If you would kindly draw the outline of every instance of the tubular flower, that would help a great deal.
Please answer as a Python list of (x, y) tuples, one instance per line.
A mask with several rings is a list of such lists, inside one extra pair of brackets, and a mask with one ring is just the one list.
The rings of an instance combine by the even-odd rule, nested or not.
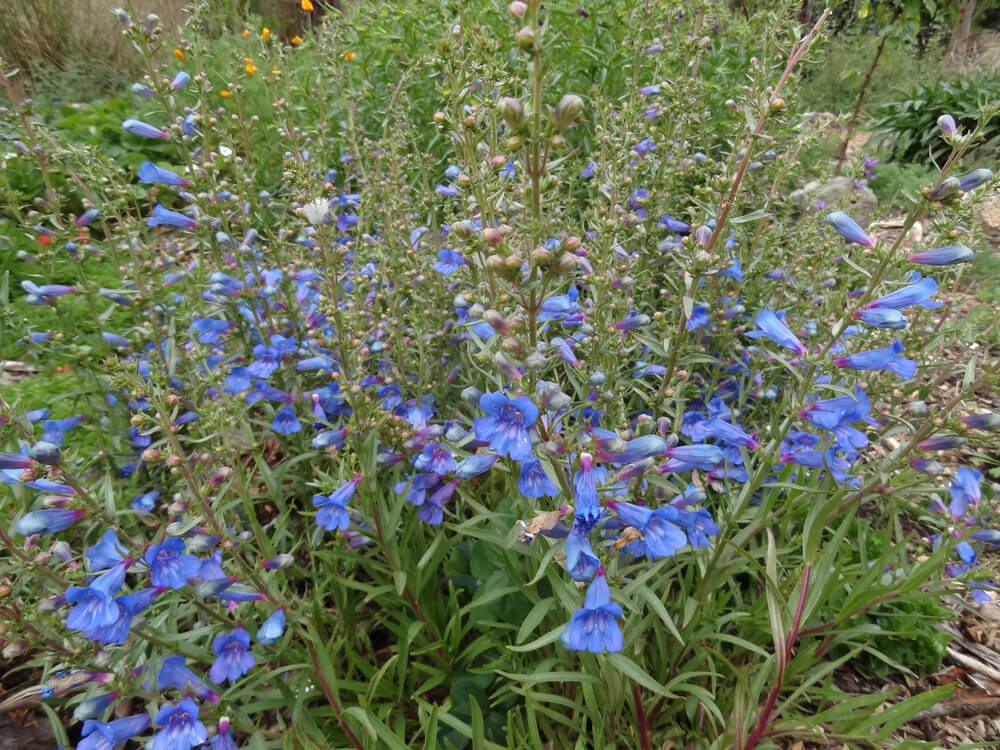
[(970, 415), (963, 418), (964, 423), (972, 428), (986, 430), (995, 430), (1000, 429), (1000, 414), (994, 413), (981, 413), (983, 414)]
[(566, 556), (565, 565), (567, 571), (573, 580), (583, 582), (590, 580), (601, 563), (594, 553), (587, 535), (590, 526), (578, 518), (574, 522), (573, 526), (566, 538), (565, 549)]
[(529, 498), (554, 497), (559, 494), (559, 490), (548, 477), (539, 459), (532, 456), (521, 462), (521, 468), (517, 486), (522, 495)]
[(124, 583), (127, 568), (133, 562), (128, 557), (121, 562), (95, 578), (87, 587), (69, 587), (66, 592), (66, 601), (76, 605), (68, 614), (66, 623), (68, 628), (81, 631), (113, 625), (120, 618), (119, 604), (112, 599)]
[(145, 220), (149, 227), (167, 226), (184, 229), (191, 229), (198, 226), (197, 220), (180, 213), (165, 208), (160, 204), (155, 204), (153, 214)]
[(646, 555), (652, 560), (662, 557), (668, 557), (687, 544), (687, 536), (678, 523), (680, 514), (677, 509), (669, 505), (655, 510), (623, 501), (609, 500), (608, 505), (624, 523), (640, 532), (642, 537), (628, 544), (628, 551), (636, 557)]
[(350, 517), (346, 506), (354, 494), (357, 486), (361, 480), (361, 476), (356, 476), (328, 496), (316, 495), (313, 499), (313, 504), (321, 508), (316, 517), (317, 525), (330, 531), (335, 530), (345, 531), (350, 525)]
[(897, 339), (890, 347), (834, 358), (833, 363), (838, 366), (858, 370), (890, 370), (905, 380), (911, 378), (916, 373), (917, 365), (915, 361), (899, 356), (903, 351), (903, 345)]
[(583, 453), (580, 457), (580, 470), (575, 473), (573, 482), (575, 497), (575, 516), (583, 522), (591, 525), (601, 518), (602, 511), (599, 504), (593, 460), (591, 454)]
[(257, 642), (262, 645), (273, 645), (282, 635), (285, 629), (286, 619), (284, 608), (283, 606), (271, 614), (262, 624), (258, 630), (256, 636)]
[(187, 583), (190, 578), (198, 575), (201, 565), (197, 557), (189, 554), (183, 554), (184, 546), (184, 541), (177, 537), (170, 537), (160, 544), (150, 546), (146, 551), (144, 557), (145, 562), (150, 566), (152, 582), (154, 586), (162, 586), (174, 589), (182, 589)]
[(156, 724), (162, 727), (153, 737), (149, 745), (149, 750), (188, 750), (207, 741), (207, 730), (198, 719), (199, 708), (190, 697), (185, 697), (177, 705), (166, 705), (158, 712), (155, 718)]
[(909, 255), (909, 261), (925, 265), (944, 266), (972, 262), (975, 253), (965, 245), (953, 245), (929, 250)]
[(981, 499), (981, 483), (983, 476), (981, 472), (962, 467), (957, 470), (949, 490), (952, 500), (949, 508), (952, 518), (957, 520), (965, 516), (970, 506), (976, 506)]
[(876, 241), (872, 238), (850, 217), (845, 213), (841, 211), (836, 211), (829, 214), (825, 219), (826, 223), (833, 227), (839, 234), (850, 242), (859, 244), (870, 248), (875, 246)]
[(147, 123), (133, 119), (127, 119), (122, 124), (122, 128), (131, 134), (146, 138), (155, 139), (169, 139), (169, 134)]
[(926, 309), (932, 309), (940, 307), (942, 303), (929, 299), (937, 292), (938, 286), (937, 281), (930, 277), (924, 277), (915, 283), (896, 290), (867, 304), (867, 309), (899, 309), (912, 305), (918, 305)]
[(218, 635), (213, 639), (212, 648), (217, 657), (210, 670), (209, 677), (215, 684), (220, 684), (226, 680), (234, 681), (249, 671), (255, 665), (255, 659), (249, 651), (250, 645), (250, 636), (242, 627), (237, 627), (231, 633)]
[(157, 166), (153, 163), (148, 161), (142, 163), (139, 168), (138, 173), (139, 181), (145, 184), (161, 184), (182, 187), (186, 187), (190, 185), (188, 181), (171, 171)]
[(110, 750), (146, 730), (150, 724), (150, 718), (148, 714), (140, 714), (133, 716), (125, 717), (106, 723), (88, 719), (84, 723), (82, 730), (82, 740), (76, 745), (76, 750)]
[(904, 329), (908, 322), (906, 317), (896, 309), (890, 309), (868, 309), (854, 312), (852, 316), (871, 326), (877, 328), (896, 330)]
[(474, 431), (477, 439), (489, 443), (490, 449), (502, 456), (507, 456), (516, 461), (522, 461), (531, 456), (531, 440), (529, 430), (538, 418), (538, 409), (526, 395), (511, 399), (501, 393), (487, 393), (480, 398), (479, 407), (490, 416), (475, 418), (474, 423)]
[(622, 615), (621, 607), (612, 601), (603, 568), (598, 568), (594, 579), (588, 588), (583, 606), (572, 615), (560, 638), (565, 648), (569, 650), (585, 650), (593, 653), (618, 652), (623, 648), (623, 636), (617, 621)]
[(482, 453), (469, 456), (458, 463), (454, 474), (461, 479), (469, 479), (482, 474), (490, 470), (498, 458), (495, 454)]
[(718, 446), (707, 444), (675, 446), (664, 451), (669, 460), (659, 468), (660, 474), (671, 472), (678, 473), (695, 469), (710, 470), (723, 462), (724, 454)]
[(764, 309), (757, 315), (755, 322), (759, 330), (749, 332), (745, 335), (752, 338), (766, 337), (799, 355), (806, 355), (809, 351), (772, 310)]
[(52, 534), (63, 530), (67, 528), (85, 515), (85, 511), (81, 510), (57, 509), (44, 509), (27, 513), (16, 522), (15, 529), (17, 533), (26, 536), (37, 534)]

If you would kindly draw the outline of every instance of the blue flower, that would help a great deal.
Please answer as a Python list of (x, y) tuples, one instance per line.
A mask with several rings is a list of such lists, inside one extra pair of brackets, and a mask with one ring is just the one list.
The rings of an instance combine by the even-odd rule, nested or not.
[(583, 582), (590, 580), (600, 565), (600, 561), (594, 553), (589, 540), (588, 533), (592, 525), (576, 517), (572, 528), (566, 538), (566, 555), (565, 568), (574, 581)]
[[(634, 463), (642, 460), (663, 454), (668, 446), (667, 441), (657, 435), (650, 434), (627, 441), (622, 450), (615, 452), (601, 450), (597, 456), (599, 460), (616, 464)], [(603, 448), (607, 443), (603, 440), (599, 445)]]
[(277, 411), (271, 424), (271, 428), (278, 434), (287, 435), (293, 434), (299, 432), (302, 428), (301, 424), (297, 419), (293, 408), (286, 404)]
[(211, 750), (238, 750), (238, 747), (232, 735), (228, 717), (222, 717), (219, 721), (217, 734), (211, 738), (210, 743)]
[(457, 469), (457, 463), (452, 454), (443, 444), (427, 444), (421, 454), (414, 457), (413, 466), (420, 471), (436, 474), (445, 474), (453, 472)]
[(502, 393), (487, 393), (480, 398), (479, 407), (490, 416), (474, 419), (474, 431), (477, 439), (489, 443), (490, 449), (502, 456), (507, 456), (516, 461), (522, 461), (531, 456), (531, 440), (529, 430), (538, 418), (538, 409), (527, 396), (521, 396), (512, 400)]
[(145, 551), (144, 559), (150, 567), (151, 573), (151, 580), (154, 586), (163, 586), (168, 588), (177, 589), (183, 588), (191, 577), (198, 575), (201, 565), (200, 560), (195, 556), (182, 553), (185, 546), (183, 540), (177, 537), (170, 537), (160, 544), (151, 546)]
[(609, 588), (606, 582), (604, 568), (598, 568), (594, 579), (588, 588), (583, 606), (572, 615), (560, 638), (565, 648), (569, 650), (585, 650), (593, 653), (618, 652), (623, 648), (623, 636), (617, 621), (622, 615), (621, 607), (611, 601)]
[(596, 487), (597, 479), (593, 465), (592, 455), (583, 452), (580, 457), (580, 469), (575, 473), (573, 482), (575, 498), (575, 517), (585, 523), (591, 526), (599, 520), (602, 514), (602, 510), (599, 504), (598, 493)]
[(186, 71), (179, 71), (175, 76), (170, 83), (170, 87), (176, 90), (184, 88), (191, 81), (191, 77)]
[(107, 569), (121, 562), (127, 550), (121, 544), (114, 530), (106, 530), (102, 537), (101, 542), (86, 549), (85, 554), (88, 563), (88, 567), (91, 572), (95, 572)]
[(328, 530), (346, 530), (350, 525), (350, 517), (346, 506), (355, 493), (355, 489), (361, 480), (361, 476), (355, 476), (352, 480), (348, 481), (329, 496), (318, 495), (314, 496), (313, 501), (314, 506), (321, 507), (316, 517), (317, 525)]
[(905, 287), (898, 289), (871, 302), (866, 306), (869, 310), (874, 309), (900, 309), (907, 306), (916, 304), (926, 309), (932, 309), (941, 307), (942, 303), (929, 299), (937, 292), (938, 286), (936, 280), (930, 277), (925, 277)]
[(809, 351), (772, 310), (765, 309), (758, 314), (755, 322), (759, 330), (746, 333), (749, 338), (758, 338), (764, 336), (799, 355), (806, 355)]
[(127, 119), (122, 124), (123, 129), (132, 134), (142, 137), (154, 139), (169, 139), (169, 134), (147, 123), (133, 119)]
[(963, 245), (955, 245), (933, 249), (908, 255), (910, 261), (918, 264), (940, 266), (971, 262), (975, 254), (971, 249)]
[(141, 513), (149, 513), (154, 507), (155, 503), (159, 496), (160, 491), (155, 489), (141, 495), (137, 496), (130, 501), (130, 506), (133, 510), (137, 510)]
[(913, 377), (917, 369), (917, 363), (910, 359), (899, 356), (903, 351), (903, 345), (896, 339), (891, 346), (881, 349), (858, 353), (832, 359), (835, 365), (857, 370), (890, 370), (904, 380)]
[(124, 583), (126, 571), (133, 561), (129, 558), (125, 558), (120, 562), (92, 580), (87, 587), (69, 587), (65, 594), (66, 601), (76, 605), (68, 614), (66, 622), (68, 628), (83, 631), (95, 628), (111, 626), (119, 619), (120, 613), (119, 606), (113, 597), (121, 588)]
[(960, 188), (962, 192), (968, 192), (993, 179), (993, 172), (987, 168), (979, 168), (959, 178)]
[(463, 256), (457, 252), (445, 249), (441, 249), (438, 253), (438, 260), (433, 266), (434, 269), (445, 276), (449, 276), (467, 263)]
[(117, 597), (115, 601), (118, 605), (118, 618), (113, 624), (96, 626), (83, 631), (84, 635), (91, 640), (99, 643), (123, 645), (127, 639), (134, 616), (145, 610), (165, 589), (161, 587), (153, 587), (140, 590), (131, 594)]
[(835, 211), (826, 216), (825, 221), (836, 230), (839, 234), (850, 242), (859, 244), (866, 247), (874, 247), (876, 243), (854, 220), (845, 213), (841, 211)]
[(559, 491), (549, 478), (539, 459), (532, 456), (522, 461), (517, 486), (522, 495), (529, 498), (554, 497), (559, 495)]
[(150, 718), (148, 714), (138, 714), (105, 723), (88, 719), (84, 723), (82, 730), (82, 740), (76, 745), (76, 750), (110, 750), (146, 730), (150, 724)]
[(490, 470), (499, 457), (494, 454), (486, 453), (480, 453), (468, 457), (459, 462), (455, 470), (455, 475), (461, 479), (469, 479), (482, 474)]
[(72, 714), (72, 718), (76, 721), (84, 721), (100, 715), (119, 697), (121, 691), (114, 691), (109, 693), (97, 695), (86, 699), (77, 705)]
[(215, 702), (219, 701), (219, 696), (207, 686), (205, 682), (186, 666), (186, 659), (181, 655), (173, 654), (165, 657), (162, 661), (156, 679), (156, 690), (171, 688), (188, 692), (193, 691), (197, 697)]
[(908, 322), (906, 317), (896, 309), (868, 309), (860, 311), (853, 312), (854, 317), (873, 327), (885, 329), (898, 330), (905, 328)]
[(963, 417), (965, 424), (972, 428), (991, 431), (1000, 428), (1000, 414), (987, 412)]
[(284, 631), (286, 623), (286, 618), (283, 606), (271, 614), (261, 625), (256, 634), (256, 639), (259, 644), (264, 645), (273, 645), (282, 635)]
[(198, 719), (199, 708), (190, 697), (185, 697), (176, 705), (165, 705), (156, 715), (155, 722), (162, 727), (153, 737), (149, 745), (149, 750), (188, 750), (205, 742), (207, 738), (207, 732), (203, 724)]
[(671, 556), (679, 549), (687, 545), (687, 536), (680, 527), (678, 510), (672, 506), (665, 506), (655, 510), (623, 501), (609, 500), (607, 504), (609, 508), (613, 509), (624, 523), (636, 529), (642, 534), (642, 539), (629, 543), (629, 552), (636, 556), (647, 555), (651, 559)]
[(959, 467), (949, 489), (952, 501), (949, 507), (953, 519), (958, 519), (965, 516), (970, 505), (974, 506), (978, 504), (981, 498), (981, 481), (983, 476), (981, 472), (969, 469), (965, 467)]
[(153, 215), (145, 220), (149, 227), (166, 226), (185, 229), (191, 229), (198, 226), (197, 220), (180, 213), (167, 209), (160, 204), (156, 204), (153, 211)]
[(685, 445), (668, 448), (665, 452), (669, 459), (660, 469), (660, 473), (672, 472), (677, 473), (695, 469), (710, 470), (723, 462), (724, 458), (723, 452), (718, 446), (707, 444), (698, 444), (694, 445)]
[(81, 510), (59, 509), (45, 509), (30, 512), (19, 518), (15, 525), (16, 533), (26, 536), (37, 534), (50, 534), (59, 532), (67, 528), (85, 515), (85, 511)]
[(255, 664), (254, 656), (249, 652), (250, 644), (250, 636), (243, 628), (238, 626), (230, 634), (219, 634), (213, 638), (212, 649), (216, 657), (208, 675), (212, 682), (220, 684), (226, 680), (234, 681), (249, 671)]

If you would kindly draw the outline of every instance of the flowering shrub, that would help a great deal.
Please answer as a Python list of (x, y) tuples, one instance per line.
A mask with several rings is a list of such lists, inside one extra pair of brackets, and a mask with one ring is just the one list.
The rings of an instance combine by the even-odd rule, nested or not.
[[(23, 302), (49, 311), (85, 298), (95, 330), (22, 325), (23, 343), (36, 358), (95, 352), (89, 413), (55, 418), (52, 404), (4, 404), (0, 477), (9, 488), (1, 537), (5, 652), (45, 672), (38, 690), (64, 744), (99, 749), (137, 737), (155, 750), (197, 747), (654, 747), (668, 742), (752, 748), (781, 735), (881, 741), (948, 687), (873, 716), (882, 694), (843, 703), (830, 675), (850, 657), (900, 645), (878, 620), (886, 601), (902, 609), (982, 580), (976, 554), (998, 538), (977, 471), (958, 469), (946, 505), (935, 454), (966, 440), (957, 431), (996, 429), (1000, 416), (963, 413), (966, 397), (996, 374), (973, 360), (957, 395), (943, 402), (933, 390), (935, 353), (947, 340), (946, 317), (931, 319), (941, 285), (971, 253), (958, 231), (993, 174), (965, 169), (961, 158), (978, 135), (942, 128), (953, 152), (894, 242), (879, 242), (837, 207), (796, 221), (781, 196), (801, 146), (793, 100), (797, 66), (819, 33), (768, 18), (746, 22), (705, 6), (612, 2), (584, 12), (514, 0), (506, 11), (489, 3), (445, 19), (419, 4), (368, 3), (289, 46), (249, 29), (218, 58), (203, 33), (206, 8), (197, 6), (175, 52), (155, 23), (120, 14), (124, 32), (150, 65), (123, 131), (173, 147), (173, 156), (123, 172), (104, 153), (63, 148), (19, 100), (4, 112), (18, 136), (5, 159), (35, 168), (45, 189), (32, 203), (7, 206), (20, 228)], [(907, 256), (899, 244), (915, 219), (932, 216), (931, 244)], [(896, 535), (900, 514), (916, 515), (934, 533), (920, 539)], [(109, 260), (121, 272), (113, 287), (93, 282), (92, 268)], [(73, 447), (89, 423), (99, 429), (100, 450)], [(442, 28), (434, 44), (417, 44), (431, 20)], [(991, 597), (989, 583), (974, 583), (973, 597)], [(734, 77), (750, 82), (731, 100)]]

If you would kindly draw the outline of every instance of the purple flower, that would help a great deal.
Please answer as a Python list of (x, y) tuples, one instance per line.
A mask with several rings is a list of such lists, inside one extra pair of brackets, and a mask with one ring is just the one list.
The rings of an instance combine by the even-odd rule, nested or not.
[(854, 220), (845, 213), (841, 211), (835, 211), (826, 216), (825, 221), (836, 230), (839, 234), (850, 242), (856, 243), (868, 247), (874, 247), (876, 243)]
[(191, 229), (198, 226), (198, 221), (185, 215), (165, 208), (160, 203), (154, 206), (153, 216), (147, 218), (146, 222), (149, 227), (168, 226), (185, 229)]
[(177, 537), (170, 537), (160, 544), (148, 547), (144, 556), (145, 562), (150, 566), (151, 574), (151, 580), (154, 586), (163, 586), (168, 588), (177, 589), (183, 588), (191, 577), (198, 575), (201, 567), (201, 561), (196, 557), (189, 554), (182, 554), (185, 547), (183, 540)]
[(438, 183), (435, 188), (435, 192), (442, 197), (457, 197), (460, 193), (459, 189), (454, 186), (445, 185)]
[(930, 277), (924, 277), (915, 283), (896, 290), (867, 304), (867, 309), (899, 309), (912, 305), (918, 305), (926, 309), (932, 309), (940, 307), (942, 303), (929, 299), (937, 292), (938, 286), (936, 280)]
[(153, 163), (148, 161), (140, 165), (138, 173), (139, 181), (146, 184), (161, 184), (173, 186), (185, 187), (191, 185), (188, 181), (171, 171), (157, 166)]
[(147, 123), (133, 119), (127, 119), (122, 124), (122, 128), (130, 133), (141, 137), (155, 139), (169, 139), (169, 134)]
[(592, 526), (601, 517), (602, 511), (599, 504), (595, 473), (592, 456), (586, 452), (580, 455), (580, 469), (575, 473), (573, 482), (575, 498), (575, 517), (583, 522)]
[(669, 505), (655, 510), (623, 501), (609, 500), (607, 506), (616, 512), (621, 521), (642, 533), (642, 539), (634, 541), (628, 545), (629, 552), (638, 557), (644, 554), (653, 560), (662, 557), (668, 557), (687, 544), (687, 536), (678, 524), (679, 510)]
[(317, 525), (328, 530), (346, 530), (350, 524), (350, 517), (346, 506), (355, 493), (355, 489), (361, 480), (361, 476), (356, 476), (328, 496), (318, 495), (314, 496), (313, 501), (314, 506), (321, 507), (316, 517)]
[(963, 418), (964, 423), (973, 429), (994, 430), (1000, 428), (1000, 414), (992, 413), (980, 413), (982, 414), (970, 415)]
[(87, 226), (100, 216), (101, 212), (100, 209), (95, 208), (91, 208), (86, 211), (74, 221), (74, 225), (79, 227), (82, 226)]
[(621, 607), (612, 601), (603, 568), (598, 568), (594, 579), (588, 587), (583, 606), (572, 615), (560, 638), (561, 642), (567, 650), (585, 650), (593, 653), (618, 652), (623, 648), (623, 636), (617, 621), (622, 615)]
[(842, 357), (837, 357), (832, 360), (836, 366), (845, 367), (856, 370), (890, 370), (905, 380), (911, 378), (916, 373), (917, 365), (915, 361), (899, 356), (903, 351), (903, 345), (896, 339), (890, 347), (858, 353)]
[(217, 656), (210, 670), (209, 677), (213, 683), (220, 684), (228, 679), (231, 683), (248, 672), (255, 664), (254, 656), (249, 652), (250, 644), (250, 638), (247, 632), (238, 625), (230, 634), (220, 634), (214, 637), (212, 644), (212, 651)]
[(595, 176), (597, 168), (597, 163), (594, 161), (590, 161), (586, 167), (581, 171), (581, 178), (589, 179)]
[(507, 456), (516, 461), (522, 461), (531, 456), (531, 446), (530, 429), (538, 418), (538, 409), (526, 395), (511, 399), (502, 393), (486, 393), (480, 398), (479, 407), (490, 416), (475, 418), (474, 423), (474, 431), (477, 439), (489, 443), (489, 448), (501, 456)]
[(767, 337), (782, 346), (800, 355), (806, 355), (808, 350), (794, 334), (787, 327), (773, 310), (765, 309), (757, 315), (755, 322), (759, 330), (749, 332), (745, 334), (751, 338)]
[(970, 262), (974, 259), (974, 252), (965, 245), (953, 245), (929, 250), (909, 255), (909, 261), (925, 265), (944, 266)]
[(156, 715), (155, 722), (162, 727), (153, 737), (149, 745), (149, 750), (188, 750), (205, 742), (207, 738), (207, 732), (203, 724), (198, 719), (199, 708), (190, 697), (185, 697), (176, 705), (165, 705)]
[(967, 438), (951, 435), (936, 435), (917, 444), (917, 448), (921, 450), (931, 451), (948, 450), (961, 446), (968, 442)]
[(228, 717), (222, 717), (219, 721), (217, 734), (211, 738), (210, 743), (211, 750), (238, 750), (238, 747), (232, 735), (230, 728), (230, 723)]
[(283, 606), (271, 614), (264, 622), (257, 631), (256, 638), (257, 642), (262, 645), (273, 645), (282, 635), (284, 631), (286, 623), (286, 618)]
[(944, 114), (937, 119), (937, 123), (943, 136), (950, 136), (955, 134), (957, 130), (956, 122), (950, 114)]
[(646, 97), (657, 95), (659, 94), (661, 90), (659, 85), (655, 84), (652, 84), (639, 88), (638, 93), (643, 96)]
[(993, 179), (994, 174), (990, 169), (984, 168), (979, 168), (959, 178), (961, 192), (968, 192), (977, 188)]
[(175, 90), (184, 88), (191, 80), (191, 76), (185, 71), (179, 71), (172, 80), (170, 84), (171, 88), (175, 89)]
[(712, 417), (699, 425), (705, 436), (717, 439), (727, 444), (747, 447), (752, 450), (760, 449), (760, 443), (753, 437), (737, 427), (717, 416)]
[(30, 512), (19, 518), (15, 525), (16, 533), (26, 536), (37, 534), (50, 534), (59, 532), (67, 528), (85, 515), (85, 510), (55, 509), (45, 509)]

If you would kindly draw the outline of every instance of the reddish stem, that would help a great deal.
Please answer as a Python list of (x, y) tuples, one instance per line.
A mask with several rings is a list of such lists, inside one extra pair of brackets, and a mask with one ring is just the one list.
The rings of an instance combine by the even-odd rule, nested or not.
[(638, 684), (633, 681), (632, 688), (633, 697), (636, 711), (640, 734), (640, 742), (642, 750), (651, 750), (650, 739), (650, 727), (648, 718), (643, 708), (641, 690)]

